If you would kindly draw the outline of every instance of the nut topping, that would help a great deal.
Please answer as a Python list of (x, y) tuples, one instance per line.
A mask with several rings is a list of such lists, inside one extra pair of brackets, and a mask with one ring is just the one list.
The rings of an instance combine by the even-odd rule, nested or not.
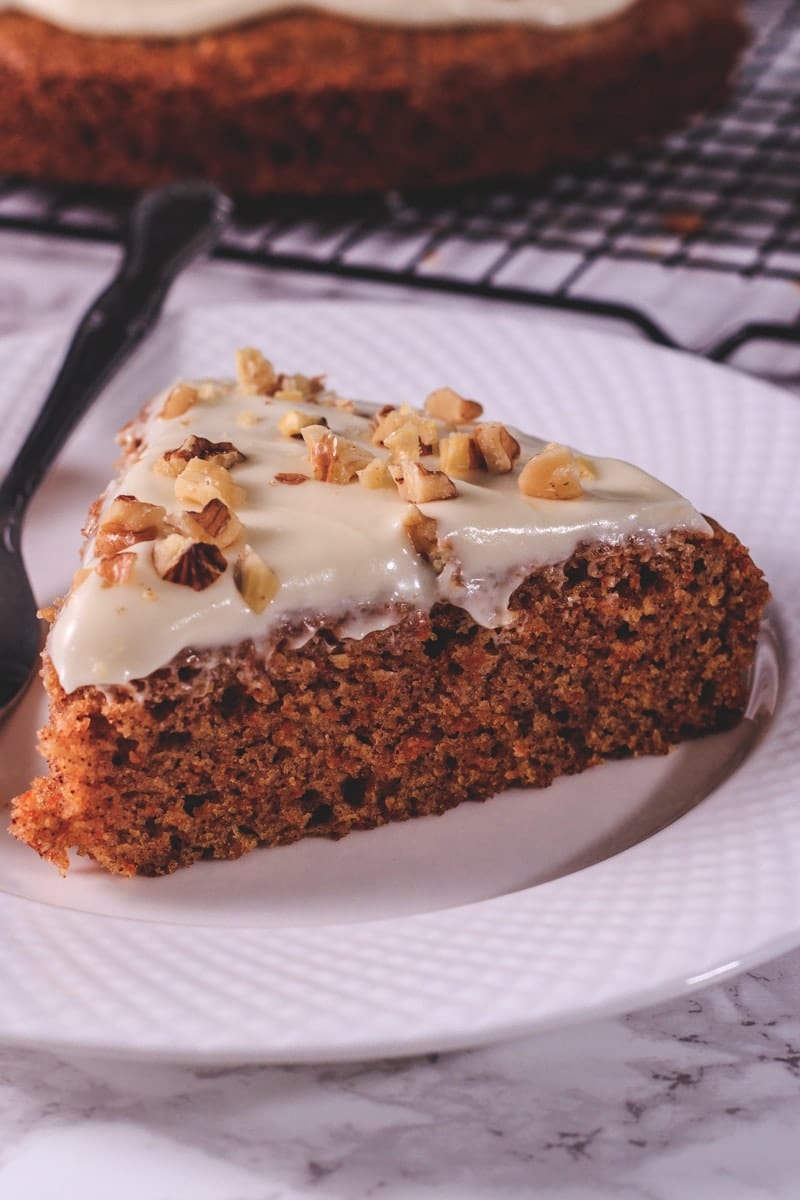
[(318, 415), (313, 416), (296, 410), (288, 410), (278, 423), (278, 429), (282, 436), (289, 438), (298, 438), (302, 436), (302, 429), (311, 426), (318, 425), (327, 426), (327, 422), (324, 418), (320, 419)]
[(189, 435), (178, 448), (165, 452), (161, 459), (155, 464), (155, 469), (161, 474), (177, 477), (192, 458), (215, 463), (227, 470), (246, 460), (245, 456), (230, 441), (214, 442), (201, 436)]
[(270, 395), (278, 382), (278, 378), (271, 362), (257, 349), (250, 347), (246, 347), (236, 351), (236, 369), (238, 382), (241, 389), (245, 394), (254, 395)]
[(371, 460), (371, 455), (363, 450), (358, 444), (335, 434), (324, 426), (317, 424), (303, 428), (301, 434), (307, 445), (314, 479), (326, 482), (344, 484), (350, 483)]
[(376, 457), (369, 462), (366, 466), (357, 472), (359, 482), (362, 486), (372, 490), (392, 485), (392, 477), (384, 460)]
[(425, 402), (425, 411), (428, 415), (448, 422), (452, 424), (462, 424), (476, 420), (482, 415), (483, 409), (481, 404), (473, 400), (466, 399), (450, 387), (443, 387), (435, 390), (429, 394)]
[(456, 497), (458, 493), (455, 484), (443, 471), (428, 469), (419, 462), (408, 460), (399, 467), (403, 474), (392, 472), (402, 498), (412, 503), (425, 503), (437, 500), (448, 500)]
[(189, 510), (184, 514), (183, 521), (187, 532), (198, 540), (212, 543), (221, 548), (225, 548), (237, 540), (242, 532), (243, 526), (237, 516), (219, 499), (214, 497), (198, 512)]
[(505, 474), (510, 472), (521, 451), (520, 445), (501, 422), (490, 422), (476, 426), (474, 433), (475, 442), (484, 461), (485, 468), (491, 474)]
[(280, 585), (275, 572), (265, 564), (258, 554), (248, 545), (238, 557), (234, 567), (234, 582), (248, 607), (257, 614), (261, 613), (276, 594)]
[(403, 522), (404, 528), (414, 550), (432, 566), (437, 575), (442, 573), (450, 549), (439, 542), (437, 522), (432, 518), (422, 513), (420, 509), (412, 504)]
[(210, 543), (197, 541), (176, 532), (156, 542), (153, 548), (153, 563), (156, 571), (165, 581), (186, 586), (196, 591), (205, 590), (226, 571), (227, 561), (217, 546)]
[(138, 542), (154, 540), (161, 532), (165, 511), (163, 507), (141, 501), (130, 495), (120, 495), (113, 500), (97, 530), (94, 546), (94, 553), (101, 557), (114, 554)]
[(246, 491), (234, 482), (228, 470), (213, 460), (205, 461), (199, 458), (192, 458), (175, 480), (174, 489), (177, 500), (186, 508), (204, 508), (210, 499), (218, 498), (230, 508), (240, 507), (246, 499)]
[[(376, 426), (372, 435), (372, 440), (375, 445), (383, 445), (392, 450), (391, 442), (396, 433), (393, 457), (417, 457), (421, 454), (428, 454), (437, 448), (439, 439), (436, 423), (429, 417), (424, 417), (406, 404), (398, 408), (387, 406), (379, 413)], [(411, 447), (414, 434), (419, 444), (415, 454), (407, 454), (399, 448), (404, 445)]]
[(132, 552), (126, 551), (101, 558), (95, 566), (95, 570), (100, 578), (102, 587), (116, 586), (128, 582), (135, 566), (137, 556)]
[(235, 419), (238, 426), (246, 428), (252, 427), (258, 424), (261, 419), (257, 414), (250, 410), (243, 410), (237, 414)]
[(434, 518), (425, 515), (413, 504), (403, 522), (404, 528), (415, 551), (429, 560), (436, 549), (438, 545), (437, 523)]
[(519, 477), (518, 484), (524, 495), (535, 498), (565, 500), (579, 498), (583, 493), (580, 464), (570, 448), (557, 443), (550, 443), (539, 453), (533, 456), (524, 467)]
[(307, 474), (296, 472), (279, 472), (273, 478), (272, 482), (275, 484), (284, 484), (294, 486), (300, 485), (309, 481), (311, 477)]
[(464, 475), (471, 471), (477, 470), (484, 467), (484, 460), (473, 435), (463, 432), (457, 432), (443, 439), (439, 447), (441, 469), (449, 475)]
[(196, 388), (185, 384), (178, 384), (170, 390), (159, 415), (163, 419), (173, 419), (183, 415), (199, 401), (199, 394)]

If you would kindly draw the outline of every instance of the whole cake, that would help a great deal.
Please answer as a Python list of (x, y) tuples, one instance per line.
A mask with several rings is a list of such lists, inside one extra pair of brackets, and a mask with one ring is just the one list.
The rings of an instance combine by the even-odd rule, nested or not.
[(122, 433), (123, 474), (92, 508), (81, 567), (54, 618), (43, 663), (51, 715), (40, 742), (51, 771), (14, 802), (11, 831), (64, 871), (72, 847), (117, 874), (161, 874), (204, 858), (234, 858), (259, 845), (280, 845), (311, 834), (334, 836), (487, 798), (512, 784), (539, 787), (610, 758), (664, 752), (683, 739), (728, 728), (741, 717), (767, 587), (742, 544), (669, 488), (626, 462), (591, 457), (484, 419), (480, 404), (442, 386), (421, 407), (358, 405), (329, 391), (322, 378), (280, 374), (256, 349), (239, 351), (236, 381), (186, 380), (157, 396)]
[(289, 193), (320, 194), (454, 183), (490, 176), (520, 176), (587, 159), (664, 131), (721, 101), (747, 36), (739, 0), (320, 0), (313, 6), (294, 0), (20, 0), (0, 7), (0, 171), (45, 179), (139, 187), (181, 176), (208, 176), (238, 194)]

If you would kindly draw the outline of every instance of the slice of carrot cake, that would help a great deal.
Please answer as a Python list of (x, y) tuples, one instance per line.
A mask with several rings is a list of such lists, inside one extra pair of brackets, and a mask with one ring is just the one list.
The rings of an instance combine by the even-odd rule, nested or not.
[(538, 787), (607, 759), (665, 751), (684, 739), (728, 728), (741, 718), (767, 586), (741, 543), (672, 490), (635, 467), (529, 437), (483, 417), (481, 405), (444, 386), (427, 397), (423, 408), (357, 405), (330, 392), (322, 379), (278, 373), (260, 353), (248, 348), (237, 355), (237, 381), (186, 380), (156, 397), (122, 433), (123, 474), (92, 508), (82, 566), (54, 618), (43, 662), (51, 715), (40, 741), (50, 771), (14, 802), (12, 832), (64, 870), (72, 847), (117, 874), (159, 875), (204, 858), (235, 858), (256, 846), (288, 843), (310, 834), (332, 836), (445, 809), (518, 785)]

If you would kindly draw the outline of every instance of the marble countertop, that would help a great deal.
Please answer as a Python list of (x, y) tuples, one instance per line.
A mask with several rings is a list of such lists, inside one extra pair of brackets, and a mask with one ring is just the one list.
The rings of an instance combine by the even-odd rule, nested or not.
[[(728, 983), (642, 1012), (469, 1053), (365, 1065), (310, 1068), (254, 1067), (196, 1069), (123, 1061), (99, 1061), (0, 1047), (0, 1197), (11, 1200), (57, 1194), (61, 1200), (184, 1200), (296, 1200), (300, 1198), (408, 1200), (515, 1200), (536, 1196), (567, 1200), (792, 1200), (800, 1194), (800, 953), (796, 951)], [(112, 268), (114, 250), (9, 234), (0, 236), (0, 334), (58, 324), (66, 332)], [(188, 272), (169, 298), (172, 308), (196, 301), (339, 294), (343, 285), (211, 262)], [(393, 291), (359, 288), (378, 301)]]

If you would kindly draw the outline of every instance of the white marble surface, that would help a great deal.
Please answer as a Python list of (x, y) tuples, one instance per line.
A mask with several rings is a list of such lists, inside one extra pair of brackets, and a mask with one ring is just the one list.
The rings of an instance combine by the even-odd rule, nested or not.
[[(800, 1187), (800, 950), (725, 985), (639, 1013), (471, 1053), (368, 1065), (310, 1068), (244, 1067), (214, 1070), (81, 1059), (0, 1047), (0, 1198), (8, 1200), (58, 1195), (61, 1200), (184, 1200), (297, 1200), (304, 1198), (407, 1200), (514, 1200), (537, 1196), (569, 1200), (795, 1200)], [(62, 244), (9, 234), (0, 237), (0, 334), (55, 323), (65, 331), (106, 276), (115, 256), (107, 247)], [(176, 287), (171, 306), (230, 298), (337, 294), (339, 286), (312, 278), (292, 278), (211, 263), (191, 271)]]

